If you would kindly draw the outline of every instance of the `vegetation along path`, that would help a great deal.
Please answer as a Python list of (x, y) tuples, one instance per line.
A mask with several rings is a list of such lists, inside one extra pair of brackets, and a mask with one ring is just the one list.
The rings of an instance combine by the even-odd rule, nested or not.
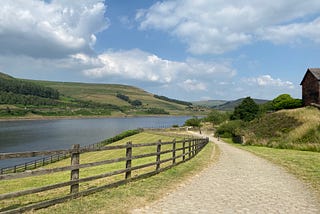
[(210, 137), (210, 140), (214, 141), (220, 147), (221, 153), (219, 161), (177, 188), (177, 189), (160, 200), (148, 206), (133, 211), (133, 213), (320, 213), (320, 207), (319, 202), (316, 196), (309, 187), (283, 169), (271, 163), (252, 154)]

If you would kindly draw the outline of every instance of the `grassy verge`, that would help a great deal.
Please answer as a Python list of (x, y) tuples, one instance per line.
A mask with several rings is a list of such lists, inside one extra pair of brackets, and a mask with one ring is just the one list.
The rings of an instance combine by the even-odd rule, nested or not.
[[(279, 149), (263, 147), (253, 146), (242, 146), (238, 144), (232, 144), (239, 148), (250, 152), (256, 155), (266, 159), (285, 168), (291, 173), (295, 175), (299, 178), (312, 186), (312, 188), (316, 190), (319, 200), (320, 198), (320, 153), (317, 152), (301, 151), (285, 149)], [(227, 140), (225, 141), (229, 142), (232, 140)]]
[[(126, 213), (132, 208), (142, 206), (146, 203), (161, 197), (164, 193), (173, 188), (180, 182), (187, 177), (203, 169), (207, 164), (211, 162), (211, 155), (214, 148), (212, 144), (208, 144), (198, 156), (187, 162), (162, 173), (156, 176), (146, 179), (134, 182), (128, 184), (117, 188), (109, 189), (103, 191), (89, 196), (69, 201), (65, 203), (56, 205), (47, 209), (39, 210), (40, 213), (96, 213)], [(65, 181), (69, 179), (69, 172), (56, 173), (51, 176), (41, 176), (4, 181), (0, 181), (0, 193), (4, 193), (37, 187)], [(24, 196), (0, 202), (0, 208), (9, 207), (13, 208), (40, 201), (64, 195), (69, 192), (68, 187), (28, 196)], [(163, 141), (171, 141), (174, 137), (144, 132), (124, 139), (114, 144), (122, 144), (131, 140), (134, 143), (151, 142), (155, 142), (160, 139)], [(117, 157), (121, 157), (125, 155), (123, 151), (104, 151), (84, 154), (80, 158), (81, 163), (88, 163)], [(114, 170), (122, 166), (124, 162), (110, 165), (94, 167), (89, 169), (81, 169), (80, 172), (81, 177), (92, 176)], [(123, 179), (123, 174), (106, 179), (101, 179), (81, 185), (79, 189), (86, 189)], [(70, 160), (68, 159), (46, 166), (50, 168), (68, 165)], [(146, 150), (144, 151), (134, 151), (133, 156), (136, 152), (141, 153), (149, 153), (150, 151)], [(139, 165), (148, 160), (141, 160), (141, 162), (133, 163)]]
[[(162, 197), (166, 193), (175, 189), (179, 183), (181, 183), (191, 176), (198, 173), (211, 163), (217, 156), (218, 151), (215, 151), (215, 147), (211, 142), (193, 159), (185, 163), (179, 165), (155, 176), (145, 179), (137, 181), (115, 188), (102, 191), (85, 197), (73, 200), (44, 209), (38, 211), (38, 213), (82, 213), (128, 213), (132, 209), (144, 206), (145, 205)], [(214, 151), (216, 155), (212, 155)]]

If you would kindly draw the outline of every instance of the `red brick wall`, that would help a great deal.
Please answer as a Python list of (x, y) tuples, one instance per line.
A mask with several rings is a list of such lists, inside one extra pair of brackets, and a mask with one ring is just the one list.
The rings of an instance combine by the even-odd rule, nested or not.
[(302, 96), (303, 102), (305, 106), (309, 105), (312, 103), (320, 104), (320, 84), (318, 80), (308, 71), (306, 75), (302, 84)]

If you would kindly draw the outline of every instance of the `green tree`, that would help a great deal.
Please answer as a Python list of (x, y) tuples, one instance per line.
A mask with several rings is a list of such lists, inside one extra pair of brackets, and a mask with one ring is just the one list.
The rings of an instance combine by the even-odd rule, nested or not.
[(297, 108), (302, 107), (302, 100), (298, 99), (296, 99), (292, 98), (289, 94), (282, 94), (280, 95), (272, 101), (272, 106), (274, 110), (289, 109)]
[(232, 115), (231, 116), (231, 120), (237, 120), (250, 121), (254, 119), (255, 119), (259, 112), (259, 105), (254, 102), (254, 100), (249, 97), (246, 97), (241, 103), (240, 105), (236, 107)]
[(206, 122), (210, 122), (214, 125), (218, 125), (227, 120), (229, 116), (229, 114), (228, 113), (216, 110), (212, 110), (205, 119)]

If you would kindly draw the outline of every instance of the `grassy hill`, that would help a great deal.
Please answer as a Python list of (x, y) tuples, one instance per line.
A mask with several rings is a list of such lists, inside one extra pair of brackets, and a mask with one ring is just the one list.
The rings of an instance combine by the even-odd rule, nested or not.
[[(233, 111), (235, 107), (241, 104), (241, 103), (244, 99), (245, 98), (240, 98), (242, 99), (239, 99), (231, 101), (226, 102), (220, 105), (214, 106), (213, 108), (218, 110), (229, 111)], [(256, 102), (255, 103), (259, 104), (263, 104), (269, 101), (270, 100), (256, 99), (252, 99)]]
[(194, 106), (195, 105), (200, 106), (210, 107), (214, 107), (222, 105), (228, 102), (229, 101), (221, 100), (208, 100), (204, 101), (196, 101), (192, 102)]
[[(143, 90), (132, 86), (116, 84), (96, 84), (82, 83), (60, 82), (29, 80), (23, 80), (14, 78), (0, 72), (0, 80), (9, 85), (14, 84), (20, 90), (0, 89), (0, 116), (4, 117), (13, 116), (26, 116), (31, 117), (36, 115), (47, 116), (115, 116), (138, 115), (159, 114), (182, 115), (199, 114), (199, 108), (193, 108), (192, 105), (185, 105), (177, 100), (172, 99), (164, 100), (158, 98), (154, 95)], [(25, 89), (26, 93), (22, 94), (20, 88), (24, 85), (30, 85), (38, 91), (42, 91), (50, 90), (58, 93), (54, 100), (52, 97), (41, 97), (37, 94), (29, 94), (29, 88)], [(120, 94), (128, 97), (129, 101), (118, 98)], [(16, 99), (11, 99), (13, 95)]]
[(283, 110), (273, 113), (267, 114), (260, 118), (254, 120), (243, 130), (243, 134), (246, 140), (246, 144), (253, 145), (259, 145), (276, 148), (291, 149), (314, 151), (320, 151), (320, 112), (317, 108), (309, 107), (301, 108), (290, 110)]

